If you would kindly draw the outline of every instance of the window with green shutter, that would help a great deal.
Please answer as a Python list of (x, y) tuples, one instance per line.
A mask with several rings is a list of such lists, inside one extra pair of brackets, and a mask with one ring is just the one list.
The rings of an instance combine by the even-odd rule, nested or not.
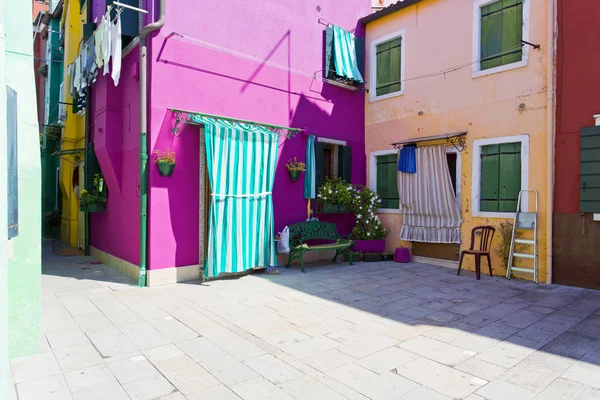
[(484, 70), (516, 62), (521, 61), (523, 56), (522, 47), (523, 15), (523, 0), (499, 0), (481, 7), (481, 33), (480, 69)]
[(397, 183), (397, 154), (390, 154), (376, 157), (377, 169), (376, 167), (377, 181), (376, 179), (377, 185), (376, 190), (382, 201), (381, 208), (398, 209), (399, 207), (399, 199)]
[(487, 212), (515, 212), (517, 207), (518, 195), (521, 189), (521, 142), (507, 143), (482, 146), (481, 151), (481, 186), (480, 211)]
[(401, 91), (402, 87), (401, 55), (402, 45), (402, 36), (389, 41), (376, 45), (376, 96), (379, 96)]

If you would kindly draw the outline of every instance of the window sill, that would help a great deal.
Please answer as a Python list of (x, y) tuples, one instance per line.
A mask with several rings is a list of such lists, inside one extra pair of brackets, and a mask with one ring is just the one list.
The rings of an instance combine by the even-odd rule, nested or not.
[(490, 212), (472, 211), (472, 217), (490, 218), (503, 219), (511, 219), (515, 217), (515, 213), (505, 212)]
[(402, 214), (402, 212), (398, 209), (381, 208), (377, 210), (377, 213), (386, 214)]
[[(528, 60), (529, 59), (525, 58), (521, 61), (504, 65), (497, 67), (484, 70), (477, 70), (472, 72), (472, 78), (476, 78), (503, 72), (520, 68), (528, 66)], [(480, 67), (476, 64), (476, 69)]]
[(404, 95), (404, 88), (400, 91), (391, 93), (385, 95), (377, 96), (370, 96), (369, 98), (369, 102), (375, 102), (392, 98), (397, 97)]

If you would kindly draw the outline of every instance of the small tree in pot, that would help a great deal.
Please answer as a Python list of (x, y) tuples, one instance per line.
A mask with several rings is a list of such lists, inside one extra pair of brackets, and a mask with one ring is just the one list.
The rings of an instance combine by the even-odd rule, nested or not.
[(354, 191), (352, 199), (349, 206), (356, 218), (356, 224), (352, 231), (351, 236), (355, 243), (354, 250), (364, 253), (382, 253), (385, 249), (385, 239), (390, 233), (390, 229), (384, 226), (376, 212), (382, 202), (379, 196), (372, 190), (364, 186), (354, 186)]

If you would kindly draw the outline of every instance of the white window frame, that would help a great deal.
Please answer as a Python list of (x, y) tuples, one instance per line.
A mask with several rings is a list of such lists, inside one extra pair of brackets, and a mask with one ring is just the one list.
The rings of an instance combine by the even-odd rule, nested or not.
[[(476, 78), (527, 66), (530, 46), (525, 44), (523, 47), (522, 60), (520, 61), (500, 66), (484, 70), (481, 70), (480, 60), (481, 32), (481, 8), (499, 0), (476, 0), (473, 4), (473, 19), (472, 62), (472, 78)], [(523, 0), (523, 21), (522, 40), (529, 41), (530, 0)]]
[[(394, 149), (388, 149), (386, 150), (375, 151), (370, 153), (370, 166), (369, 185), (372, 190), (377, 194), (377, 163), (376, 159), (378, 156), (382, 156), (394, 154), (398, 154), (398, 151)], [(401, 214), (400, 208), (379, 208), (377, 212), (385, 214)]]
[[(404, 95), (405, 89), (405, 76), (406, 71), (405, 66), (405, 59), (406, 39), (405, 28), (377, 39), (370, 42), (370, 55), (369, 60), (370, 64), (369, 93), (369, 101), (372, 102), (387, 99)], [(400, 67), (401, 79), (401, 90), (399, 91), (378, 96), (376, 94), (376, 89), (377, 83), (376, 79), (377, 75), (377, 60), (376, 56), (377, 54), (376, 47), (380, 44), (397, 38), (402, 37), (401, 54), (401, 63)]]
[[(515, 214), (511, 212), (494, 212), (480, 211), (481, 187), (481, 147), (488, 145), (521, 142), (521, 190), (527, 190), (529, 182), (529, 135), (514, 135), (495, 138), (483, 139), (474, 140), (472, 146), (473, 150), (472, 163), (472, 178), (471, 215), (475, 217), (500, 218), (513, 218)], [(521, 209), (528, 210), (528, 196), (523, 194)]]
[(457, 155), (456, 164), (457, 162), (456, 169), (456, 200), (462, 215), (462, 206), (461, 202), (462, 190), (462, 152), (458, 150), (453, 146), (446, 146), (446, 153), (454, 153)]

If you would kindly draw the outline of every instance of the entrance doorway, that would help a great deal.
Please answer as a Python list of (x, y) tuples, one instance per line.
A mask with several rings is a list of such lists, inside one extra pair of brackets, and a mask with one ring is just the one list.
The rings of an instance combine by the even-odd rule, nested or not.
[[(458, 261), (460, 253), (460, 244), (454, 243), (438, 243), (416, 242), (412, 242), (412, 255), (417, 256), (450, 261)], [(449, 170), (453, 188), (460, 210), (461, 190), (462, 160), (461, 153), (453, 147), (447, 147), (446, 152)]]

